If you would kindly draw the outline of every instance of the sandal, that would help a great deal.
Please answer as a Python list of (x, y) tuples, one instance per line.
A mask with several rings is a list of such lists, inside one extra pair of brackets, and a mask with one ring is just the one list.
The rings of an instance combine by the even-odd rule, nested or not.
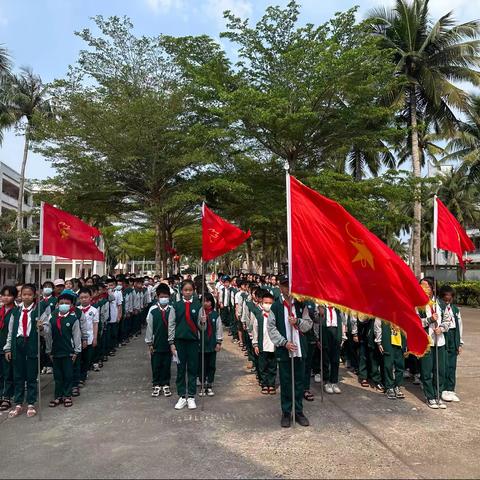
[(27, 410), (27, 417), (29, 417), (29, 418), (33, 417), (38, 413), (33, 405), (28, 405)]
[(75, 397), (76, 397), (80, 396), (80, 392), (78, 387), (74, 387), (72, 390), (72, 396)]
[(70, 397), (66, 397), (68, 398), (65, 398), (63, 404), (64, 402), (64, 407), (68, 408), (71, 407), (72, 407), (73, 403), (71, 398)]
[(370, 387), (370, 382), (369, 384), (368, 380), (362, 380), (360, 383), (362, 387)]
[(307, 401), (314, 401), (314, 395), (309, 391), (305, 391), (304, 394), (304, 399)]
[(10, 411), (8, 415), (8, 418), (13, 418), (18, 416), (22, 413), (23, 409), (22, 410), (22, 405), (17, 405), (11, 410)]
[(49, 407), (51, 408), (54, 408), (58, 406), (62, 403), (63, 400), (61, 398), (57, 398), (53, 400), (52, 399), (49, 403)]
[(262, 387), (261, 393), (265, 395), (269, 394), (269, 390), (268, 387)]
[(1, 401), (0, 406), (0, 411), (5, 411), (11, 408), (11, 404), (10, 400), (7, 400), (5, 399)]

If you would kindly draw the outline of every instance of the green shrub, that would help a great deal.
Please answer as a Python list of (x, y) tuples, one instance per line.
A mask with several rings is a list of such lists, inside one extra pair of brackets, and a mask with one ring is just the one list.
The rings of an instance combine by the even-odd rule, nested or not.
[(462, 305), (474, 307), (480, 307), (480, 281), (466, 281), (464, 282), (441, 282), (441, 286), (447, 284), (451, 286), (455, 289), (456, 293), (456, 303)]

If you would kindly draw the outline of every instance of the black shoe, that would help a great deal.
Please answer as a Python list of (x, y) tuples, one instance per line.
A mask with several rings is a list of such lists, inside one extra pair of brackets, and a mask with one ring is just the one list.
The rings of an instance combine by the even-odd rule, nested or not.
[(283, 413), (281, 421), (281, 427), (284, 428), (290, 428), (291, 424), (291, 414), (289, 413)]
[(306, 416), (302, 413), (296, 413), (295, 416), (295, 422), (302, 426), (306, 427), (310, 425), (309, 421)]

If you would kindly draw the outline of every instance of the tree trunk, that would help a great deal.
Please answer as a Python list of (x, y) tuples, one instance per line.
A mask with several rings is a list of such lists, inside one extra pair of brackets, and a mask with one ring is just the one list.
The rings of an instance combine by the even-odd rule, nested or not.
[(161, 250), (160, 255), (161, 253), (161, 275), (164, 279), (168, 277), (168, 271), (166, 245), (166, 231), (163, 225), (160, 231), (160, 236)]
[(164, 249), (164, 245), (162, 246), (161, 239), (161, 233), (163, 229), (163, 223), (161, 220), (157, 219), (155, 226), (155, 269), (157, 274), (160, 274), (162, 266), (162, 247)]
[(252, 260), (253, 259), (252, 252), (252, 241), (251, 237), (247, 239), (246, 252), (247, 268), (248, 272), (252, 272), (253, 271), (253, 267)]
[(28, 156), (29, 144), (29, 127), (27, 123), (25, 132), (24, 149), (20, 175), (19, 190), (17, 217), (17, 228), (18, 232), (17, 239), (17, 254), (18, 256), (16, 273), (17, 281), (22, 283), (23, 279), (23, 273), (22, 269), (23, 261), (23, 247), (22, 243), (23, 221), (23, 203), (25, 179), (25, 173)]
[(412, 234), (413, 246), (413, 269), (416, 277), (420, 279), (421, 273), (421, 221), (422, 215), (421, 192), (421, 185), (419, 181), (421, 177), (421, 173), (420, 156), (418, 139), (417, 118), (416, 90), (413, 86), (410, 90), (410, 105), (411, 129), (412, 165), (414, 178), (416, 182), (414, 190), (414, 204), (413, 206), (414, 214)]
[(267, 264), (266, 245), (266, 230), (264, 229), (262, 233), (262, 249), (261, 264), (262, 274), (265, 275), (267, 268)]

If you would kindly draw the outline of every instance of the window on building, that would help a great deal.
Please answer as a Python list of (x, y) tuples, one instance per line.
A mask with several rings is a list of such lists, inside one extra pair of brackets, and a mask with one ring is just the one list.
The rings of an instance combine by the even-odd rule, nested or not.
[(23, 219), (23, 228), (26, 229), (28, 228), (28, 217), (24, 216)]
[(66, 269), (64, 268), (59, 268), (59, 278), (63, 279), (64, 281), (66, 277)]
[(52, 279), (51, 270), (51, 268), (47, 268), (45, 273), (46, 279)]
[(24, 196), (24, 204), (26, 205), (30, 205), (30, 195), (29, 193), (25, 193)]
[(5, 179), (3, 179), (2, 182), (2, 192), (6, 195), (17, 200), (19, 195), (19, 190), (18, 186), (17, 186)]

